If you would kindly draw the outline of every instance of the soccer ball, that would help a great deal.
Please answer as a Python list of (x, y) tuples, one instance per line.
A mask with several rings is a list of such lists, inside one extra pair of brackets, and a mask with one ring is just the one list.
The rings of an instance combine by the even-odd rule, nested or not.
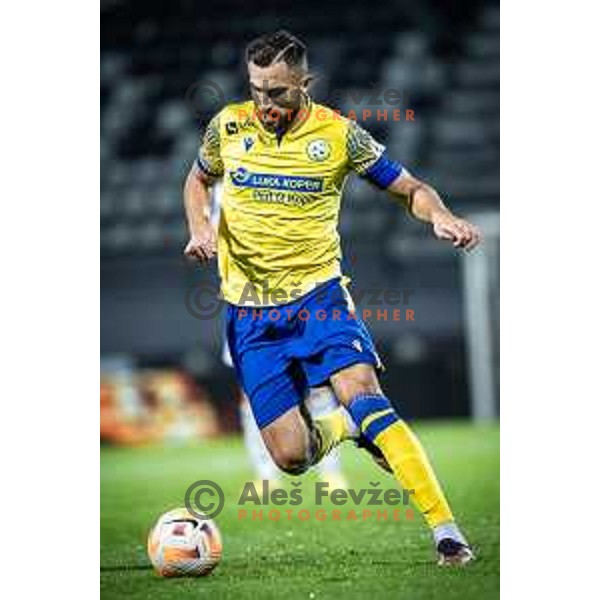
[(161, 516), (149, 534), (147, 547), (150, 560), (154, 568), (159, 575), (166, 577), (189, 576), (204, 576), (211, 572), (219, 563), (222, 553), (221, 535), (214, 521), (209, 519), (201, 520), (192, 514), (185, 508), (179, 508), (168, 512)]

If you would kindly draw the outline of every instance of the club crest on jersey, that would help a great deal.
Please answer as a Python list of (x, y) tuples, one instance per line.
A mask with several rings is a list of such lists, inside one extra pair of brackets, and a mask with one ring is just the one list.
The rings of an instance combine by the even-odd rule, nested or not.
[(317, 162), (322, 162), (328, 159), (331, 154), (331, 146), (326, 140), (322, 139), (317, 139), (309, 142), (306, 149), (307, 154), (310, 160)]
[(255, 142), (254, 138), (250, 136), (247, 136), (243, 138), (242, 143), (244, 150), (247, 152), (252, 148)]

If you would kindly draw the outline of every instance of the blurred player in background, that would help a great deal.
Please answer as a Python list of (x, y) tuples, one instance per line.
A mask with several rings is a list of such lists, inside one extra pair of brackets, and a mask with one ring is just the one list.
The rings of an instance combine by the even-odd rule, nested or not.
[[(244, 392), (240, 387), (239, 391), (240, 399), (240, 419), (246, 448), (258, 480), (268, 480), (278, 485), (280, 470), (273, 461), (264, 443), (251, 410), (250, 404)], [(347, 489), (347, 482), (342, 472), (341, 461), (338, 448), (333, 448), (315, 467), (320, 480), (329, 483), (331, 489)], [(306, 408), (312, 418), (319, 418), (338, 409), (339, 405), (330, 387), (326, 386), (310, 389), (305, 402)], [(212, 188), (211, 224), (217, 229), (219, 220), (223, 187), (222, 182), (218, 180)], [(227, 367), (234, 368), (226, 337), (224, 336), (222, 351), (222, 360)]]
[[(475, 557), (457, 523), (425, 452), (411, 428), (401, 419), (381, 388), (375, 371), (382, 366), (365, 323), (356, 315), (341, 269), (341, 249), (337, 227), (344, 183), (352, 171), (390, 193), (415, 217), (431, 225), (435, 236), (467, 251), (478, 245), (480, 234), (472, 224), (452, 214), (432, 187), (412, 176), (402, 165), (388, 157), (383, 146), (356, 123), (311, 100), (308, 90), (311, 79), (305, 45), (290, 33), (283, 31), (262, 36), (249, 44), (245, 54), (253, 100), (226, 106), (208, 125), (196, 161), (185, 183), (184, 198), (190, 238), (184, 254), (204, 263), (218, 254), (222, 293), (227, 303), (227, 335), (236, 373), (248, 397), (265, 445), (277, 465), (290, 474), (300, 474), (323, 459), (336, 445), (355, 436), (344, 412), (350, 413), (362, 446), (387, 464), (401, 487), (412, 492), (412, 499), (431, 529), (439, 565), (466, 564)], [(312, 420), (302, 408), (308, 388), (329, 385), (343, 408)], [(218, 237), (210, 221), (210, 186), (220, 179), (225, 183)], [(273, 306), (282, 308), (279, 319), (272, 320)], [(270, 310), (251, 312), (249, 305)], [(325, 320), (317, 317), (318, 310), (326, 314)]]

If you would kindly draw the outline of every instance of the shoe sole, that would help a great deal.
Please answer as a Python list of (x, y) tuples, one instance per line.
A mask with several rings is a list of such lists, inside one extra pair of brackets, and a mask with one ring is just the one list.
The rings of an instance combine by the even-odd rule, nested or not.
[(459, 553), (453, 556), (449, 556), (438, 554), (438, 559), (437, 566), (463, 566), (475, 560), (475, 556), (470, 552), (466, 553)]

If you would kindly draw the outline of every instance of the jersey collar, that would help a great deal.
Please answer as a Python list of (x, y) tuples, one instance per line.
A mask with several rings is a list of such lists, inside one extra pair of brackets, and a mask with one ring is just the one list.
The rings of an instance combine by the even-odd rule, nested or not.
[(282, 134), (281, 138), (279, 138), (276, 132), (272, 132), (266, 129), (258, 116), (256, 116), (257, 126), (263, 134), (273, 139), (279, 139), (279, 143), (285, 138), (298, 132), (309, 119), (313, 108), (313, 100), (307, 95), (303, 97), (303, 98), (297, 115), (289, 128)]

